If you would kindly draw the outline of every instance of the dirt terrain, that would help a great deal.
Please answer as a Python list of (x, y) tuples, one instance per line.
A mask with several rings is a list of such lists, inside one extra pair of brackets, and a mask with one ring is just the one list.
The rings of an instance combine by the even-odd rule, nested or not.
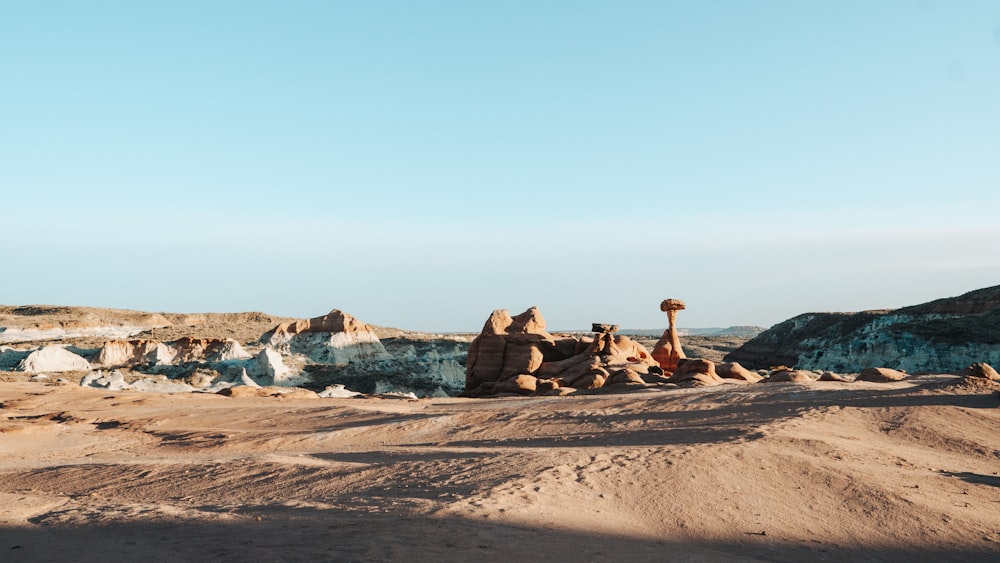
[(951, 376), (922, 376), (898, 383), (776, 383), (593, 396), (486, 399), (335, 399), (233, 398), (216, 395), (114, 392), (24, 381), (0, 383), (0, 549), (4, 561), (190, 560), (195, 561), (466, 561), (470, 560), (647, 561), (889, 561), (996, 560), (1000, 545), (1000, 405), (996, 384)]

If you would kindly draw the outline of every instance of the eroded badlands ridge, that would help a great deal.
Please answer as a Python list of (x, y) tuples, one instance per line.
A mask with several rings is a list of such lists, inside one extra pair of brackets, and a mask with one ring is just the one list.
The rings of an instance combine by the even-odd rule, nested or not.
[(959, 296), (895, 310), (880, 310), (855, 313), (809, 313), (797, 316), (770, 328), (728, 355), (725, 360), (739, 362), (750, 368), (766, 368), (777, 365), (794, 366), (809, 370), (854, 371), (869, 367), (883, 366), (910, 372), (952, 373), (974, 362), (1000, 363), (1000, 285), (970, 292)]

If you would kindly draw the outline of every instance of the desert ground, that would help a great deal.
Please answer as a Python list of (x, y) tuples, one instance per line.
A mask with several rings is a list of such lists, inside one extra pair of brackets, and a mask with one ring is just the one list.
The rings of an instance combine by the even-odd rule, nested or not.
[(202, 393), (167, 394), (93, 389), (71, 384), (18, 380), (0, 383), (0, 561), (536, 561), (1000, 561), (1000, 400), (995, 382), (925, 374), (894, 383), (775, 383), (556, 397), (381, 399), (236, 398)]

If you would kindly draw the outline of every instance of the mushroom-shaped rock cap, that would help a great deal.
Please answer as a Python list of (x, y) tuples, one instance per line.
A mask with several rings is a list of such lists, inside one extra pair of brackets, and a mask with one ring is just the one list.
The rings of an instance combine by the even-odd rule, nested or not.
[(685, 304), (682, 300), (674, 299), (666, 299), (661, 302), (660, 307), (661, 311), (665, 312), (674, 310), (682, 310), (686, 308)]

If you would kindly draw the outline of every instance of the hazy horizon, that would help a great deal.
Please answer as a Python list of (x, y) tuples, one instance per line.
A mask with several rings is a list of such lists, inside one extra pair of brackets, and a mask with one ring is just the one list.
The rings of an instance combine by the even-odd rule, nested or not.
[(0, 108), (0, 265), (0, 302), (187, 312), (261, 311), (289, 317), (313, 317), (337, 307), (368, 323), (434, 332), (478, 331), (493, 309), (540, 308), (551, 327), (587, 326), (596, 321), (635, 327), (665, 326), (657, 304), (666, 297), (686, 300), (679, 326), (771, 325), (804, 312), (898, 308), (1000, 284), (1000, 5), (985, 1), (786, 2), (555, 1), (540, 3), (246, 1), (143, 3), (116, 1), (8, 3), (0, 7), (0, 67), (7, 85)]

